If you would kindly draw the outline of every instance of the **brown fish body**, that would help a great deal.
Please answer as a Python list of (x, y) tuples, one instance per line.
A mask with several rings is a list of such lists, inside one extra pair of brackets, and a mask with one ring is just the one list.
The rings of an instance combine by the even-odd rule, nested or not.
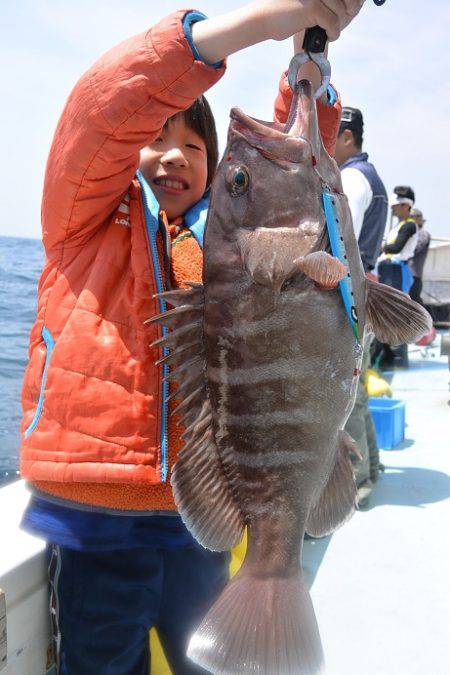
[[(354, 400), (367, 316), (370, 328), (382, 339), (409, 341), (429, 330), (425, 311), (400, 292), (366, 282), (338, 169), (322, 147), (310, 84), (302, 82), (284, 131), (233, 110), (227, 148), (214, 182), (204, 242), (204, 285), (162, 294), (175, 308), (155, 318), (172, 330), (157, 342), (170, 348), (171, 376), (181, 382), (177, 394), (184, 417), (186, 443), (173, 469), (172, 482), (175, 500), (185, 523), (200, 543), (213, 550), (228, 550), (240, 541), (245, 525), (248, 530), (248, 551), (243, 565), (191, 638), (187, 655), (214, 674), (257, 673), (261, 675), (317, 675), (324, 672), (323, 657), (316, 620), (308, 592), (301, 578), (300, 557), (304, 531), (321, 537), (347, 521), (355, 509), (356, 489), (350, 459), (351, 441), (342, 430)], [(342, 262), (331, 255), (322, 193), (328, 194), (342, 248)], [(348, 274), (353, 316), (358, 322), (351, 324), (337, 282)]]
[[(295, 280), (284, 292), (278, 293), (249, 281), (237, 284), (237, 294), (229, 294), (230, 311), (225, 310), (220, 281), (205, 285), (205, 338), (207, 353), (207, 376), (213, 412), (213, 425), (219, 452), (224, 453), (230, 448), (240, 477), (237, 494), (249, 531), (249, 556), (259, 557), (262, 573), (298, 571), (300, 547), (310, 507), (316, 494), (323, 488), (338, 448), (338, 433), (348, 416), (353, 395), (356, 363), (354, 339), (337, 290), (324, 293), (303, 280)], [(223, 312), (214, 311), (221, 304)]]
[[(323, 181), (312, 159), (312, 148), (308, 139), (298, 139), (297, 162), (282, 161), (260, 153), (243, 136), (246, 132), (238, 121), (238, 134), (230, 132), (229, 143), (215, 182), (204, 246), (204, 256), (206, 373), (212, 406), (214, 433), (220, 454), (231, 452), (240, 478), (237, 488), (237, 496), (249, 530), (249, 559), (260, 565), (262, 573), (298, 571), (300, 547), (310, 508), (329, 476), (339, 445), (339, 430), (343, 428), (352, 405), (360, 352), (356, 344), (338, 288), (325, 292), (296, 269), (295, 259), (327, 245), (325, 218), (321, 201)], [(242, 165), (248, 169), (250, 186), (242, 197), (230, 198), (225, 184)], [(351, 243), (353, 258), (349, 263), (358, 286), (364, 288), (364, 278), (355, 241)], [(354, 237), (345, 197), (341, 196), (342, 227), (348, 239)], [(337, 189), (341, 185), (338, 167), (328, 159), (327, 177)], [(227, 214), (226, 221), (215, 213)], [(361, 316), (364, 310), (360, 295)]]
[[(296, 259), (327, 248), (328, 240), (322, 201), (323, 189), (340, 189), (339, 171), (324, 152), (316, 131), (315, 105), (307, 87), (298, 106), (303, 107), (302, 130), (311, 137), (287, 136), (273, 130), (266, 139), (262, 127), (235, 111), (227, 148), (214, 185), (204, 245), (204, 315), (203, 326), (206, 362), (206, 377), (211, 407), (213, 436), (242, 518), (248, 529), (248, 550), (243, 568), (234, 583), (236, 600), (250, 606), (256, 593), (263, 603), (237, 632), (255, 630), (255, 618), (270, 614), (275, 625), (270, 629), (260, 626), (260, 638), (266, 649), (244, 658), (238, 653), (218, 655), (212, 662), (196, 637), (191, 643), (190, 654), (198, 663), (217, 673), (241, 672), (317, 674), (322, 670), (322, 651), (313, 609), (300, 577), (301, 546), (310, 513), (334, 470), (341, 443), (340, 433), (352, 406), (360, 354), (338, 289), (320, 291), (316, 283), (299, 270)], [(350, 266), (359, 286), (359, 309), (363, 318), (364, 278), (355, 241)], [(215, 626), (217, 612), (227, 612), (218, 602), (197, 633), (203, 637)], [(340, 214), (347, 239), (354, 236), (343, 196)], [(346, 473), (351, 495), (345, 518), (353, 508), (355, 489), (351, 470)], [(293, 616), (278, 618), (289, 599), (294, 599)], [(342, 520), (338, 515), (337, 522), (327, 522), (327, 532)], [(216, 649), (219, 653), (222, 637), (216, 637)], [(289, 621), (297, 622), (289, 635)], [(327, 180), (319, 173), (322, 164)], [(299, 658), (291, 656), (300, 649)]]

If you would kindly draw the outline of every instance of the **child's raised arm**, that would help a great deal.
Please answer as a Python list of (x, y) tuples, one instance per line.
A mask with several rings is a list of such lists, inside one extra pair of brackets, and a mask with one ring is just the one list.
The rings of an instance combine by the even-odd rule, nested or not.
[(197, 48), (202, 57), (209, 62), (215, 62), (250, 45), (270, 39), (283, 40), (309, 27), (319, 25), (326, 30), (329, 40), (338, 39), (341, 30), (352, 20), (362, 7), (364, 0), (255, 0), (244, 7), (193, 26), (193, 37)]
[(223, 74), (225, 66), (211, 67), (195, 57), (186, 35), (189, 30), (190, 12), (181, 11), (168, 16), (148, 31), (127, 40), (102, 56), (81, 78), (70, 95), (56, 130), (46, 169), (42, 210), (43, 238), (47, 253), (57, 254), (68, 242), (72, 246), (82, 245), (98, 227), (104, 224), (118, 206), (138, 167), (140, 149), (156, 138), (168, 117), (190, 106), (194, 100), (217, 81)]
[(47, 254), (58, 255), (68, 243), (72, 247), (81, 246), (114, 213), (138, 169), (140, 149), (154, 140), (169, 117), (189, 107), (195, 99), (220, 79), (225, 69), (222, 59), (229, 54), (266, 39), (282, 39), (317, 23), (325, 27), (331, 39), (337, 37), (341, 28), (360, 8), (363, 0), (262, 0), (248, 4), (239, 10), (209, 20), (197, 12), (182, 10), (170, 15), (150, 30), (128, 40), (111, 50), (92, 66), (78, 82), (69, 98), (56, 130), (46, 169), (42, 210), (43, 239)]

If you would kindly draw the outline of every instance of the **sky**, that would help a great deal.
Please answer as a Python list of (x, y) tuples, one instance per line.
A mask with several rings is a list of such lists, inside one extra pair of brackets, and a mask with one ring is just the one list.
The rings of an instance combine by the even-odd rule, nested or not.
[[(334, 85), (339, 89), (344, 104), (361, 108), (365, 121), (365, 149), (376, 166), (389, 192), (397, 184), (409, 184), (416, 190), (416, 206), (423, 210), (430, 230), (435, 236), (450, 237), (449, 197), (450, 117), (450, 88), (448, 84), (450, 61), (448, 30), (450, 23), (450, 3), (446, 0), (388, 0), (381, 8), (367, 0), (359, 16), (329, 48)], [(2, 129), (0, 175), (0, 235), (40, 238), (40, 204), (45, 164), (53, 133), (66, 99), (79, 76), (106, 50), (126, 37), (147, 29), (164, 16), (183, 6), (168, 0), (134, 0), (130, 3), (117, 0), (16, 0), (12, 3), (1, 3), (2, 39), (0, 43), (0, 61), (2, 65), (0, 123)], [(264, 119), (270, 119), (280, 73), (289, 63), (292, 52), (291, 41), (268, 41), (229, 57), (227, 74), (207, 95), (213, 107), (222, 148), (226, 137), (229, 109), (236, 104), (249, 114)], [(198, 0), (196, 8), (211, 16), (223, 13), (224, 2)], [(242, 2), (227, 0), (227, 11), (238, 8)]]

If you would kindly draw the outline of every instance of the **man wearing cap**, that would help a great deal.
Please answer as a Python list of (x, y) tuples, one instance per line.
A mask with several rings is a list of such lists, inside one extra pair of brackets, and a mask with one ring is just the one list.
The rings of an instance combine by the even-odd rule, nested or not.
[(415, 194), (410, 186), (396, 186), (390, 200), (392, 215), (399, 221), (389, 231), (386, 242), (382, 248), (382, 253), (378, 262), (378, 270), (381, 282), (408, 293), (413, 282), (413, 278), (407, 261), (413, 257), (418, 240), (418, 225), (410, 213), (415, 201)]
[[(387, 218), (388, 202), (386, 190), (374, 166), (368, 160), (368, 154), (362, 151), (364, 125), (361, 110), (345, 106), (342, 111), (341, 123), (336, 147), (335, 158), (340, 168), (344, 192), (348, 198), (355, 234), (357, 239), (364, 268), (367, 273), (373, 270), (381, 250), (381, 246)], [(368, 406), (368, 396), (365, 386), (366, 375), (370, 359), (370, 344), (366, 344), (363, 358), (362, 371), (359, 383), (354, 407), (347, 422), (346, 429), (358, 446), (362, 459), (352, 458), (358, 490), (358, 504), (360, 508), (367, 506), (374, 481), (378, 479), (379, 465), (379, 452), (372, 418)]]
[(357, 239), (364, 268), (366, 272), (374, 269), (380, 251), (387, 218), (388, 202), (386, 189), (375, 168), (368, 160), (368, 154), (362, 151), (364, 123), (361, 111), (357, 108), (343, 107), (341, 121), (336, 147), (335, 158), (340, 168), (344, 192), (348, 198), (355, 234)]
[(409, 292), (410, 298), (423, 305), (421, 297), (423, 271), (431, 239), (431, 235), (423, 226), (426, 221), (423, 217), (422, 211), (418, 209), (411, 209), (411, 216), (415, 221), (418, 227), (418, 235), (417, 242), (413, 257), (409, 260), (409, 264), (414, 280)]
[[(418, 226), (410, 213), (415, 201), (415, 194), (410, 186), (396, 186), (389, 200), (393, 217), (397, 218), (397, 223), (390, 229), (385, 243), (382, 247), (382, 253), (378, 261), (378, 273), (380, 282), (409, 293), (413, 282), (413, 276), (408, 262), (414, 255), (418, 239)], [(381, 365), (390, 366), (394, 365), (396, 357), (398, 365), (408, 367), (408, 352), (407, 345), (402, 345), (392, 348), (388, 344), (380, 345), (376, 351), (376, 358)]]

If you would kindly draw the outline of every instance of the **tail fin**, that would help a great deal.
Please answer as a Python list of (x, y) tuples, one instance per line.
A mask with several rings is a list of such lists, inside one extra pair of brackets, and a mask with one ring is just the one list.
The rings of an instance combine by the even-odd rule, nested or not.
[(322, 675), (324, 671), (323, 655), (317, 623), (309, 594), (299, 572), (289, 577), (257, 577), (249, 574), (246, 563), (227, 586), (191, 639), (188, 648), (188, 656), (196, 663), (216, 675), (235, 675), (241, 673), (257, 673), (261, 675)]

